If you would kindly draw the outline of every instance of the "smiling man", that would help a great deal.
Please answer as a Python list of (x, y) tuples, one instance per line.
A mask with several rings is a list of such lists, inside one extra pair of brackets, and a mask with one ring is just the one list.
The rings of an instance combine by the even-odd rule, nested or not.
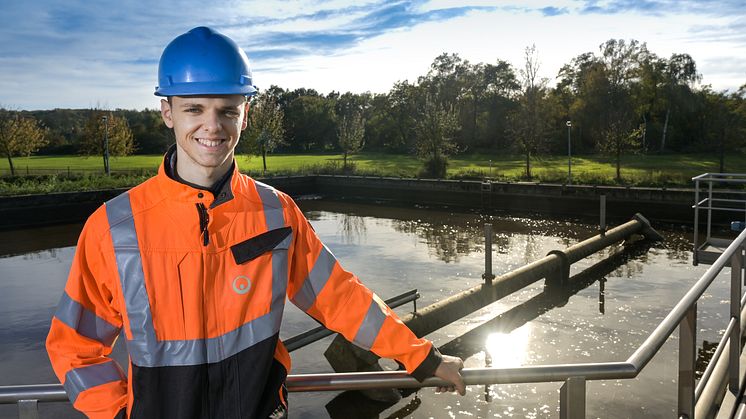
[[(245, 53), (229, 38), (209, 28), (198, 27), (174, 39), (162, 53), (156, 95), (161, 96), (161, 113), (165, 124), (175, 132), (176, 144), (169, 149), (156, 176), (104, 204), (89, 218), (81, 234), (63, 297), (53, 320), (46, 345), (54, 369), (75, 408), (94, 418), (286, 418), (288, 409), (285, 381), (292, 362), (278, 335), (286, 297), (306, 313), (365, 349), (399, 361), (418, 381), (434, 375), (452, 383), (462, 396), (466, 388), (459, 372), (463, 366), (461, 359), (439, 354), (430, 341), (416, 337), (382, 301), (341, 265), (319, 239), (291, 197), (238, 172), (233, 155), (242, 130), (247, 127), (248, 97), (256, 93)], [(115, 339), (123, 328), (130, 362), (128, 376), (110, 356)]]

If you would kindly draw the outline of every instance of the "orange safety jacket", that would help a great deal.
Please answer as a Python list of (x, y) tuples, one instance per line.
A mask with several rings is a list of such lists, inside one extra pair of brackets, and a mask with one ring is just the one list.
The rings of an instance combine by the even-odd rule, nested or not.
[[(162, 163), (158, 175), (104, 204), (88, 218), (80, 237), (65, 290), (52, 322), (46, 344), (52, 366), (75, 408), (94, 418), (128, 417), (133, 418), (247, 418), (286, 417), (287, 409), (285, 379), (291, 365), (289, 354), (278, 338), (286, 296), (306, 313), (359, 346), (402, 363), (408, 372), (421, 380), (433, 374), (441, 356), (428, 340), (417, 338), (379, 298), (342, 267), (328, 248), (323, 245), (291, 197), (238, 172), (237, 167), (222, 189), (216, 195), (171, 179)], [(109, 355), (123, 327), (130, 365), (128, 376)]]

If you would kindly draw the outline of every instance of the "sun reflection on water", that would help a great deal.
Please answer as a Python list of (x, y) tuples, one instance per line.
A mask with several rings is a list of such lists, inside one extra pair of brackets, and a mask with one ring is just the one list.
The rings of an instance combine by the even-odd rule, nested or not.
[(531, 328), (531, 324), (526, 324), (521, 327), (509, 333), (492, 333), (487, 336), (485, 344), (486, 356), (489, 364), (493, 367), (513, 367), (522, 365), (527, 359), (527, 351)]

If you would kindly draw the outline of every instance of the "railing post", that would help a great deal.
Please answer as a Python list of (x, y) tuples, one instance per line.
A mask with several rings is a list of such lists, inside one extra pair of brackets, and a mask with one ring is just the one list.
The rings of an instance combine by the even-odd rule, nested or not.
[(495, 276), (492, 272), (492, 223), (484, 223), (485, 245), (485, 270), (483, 276), (486, 285), (490, 285)]
[(39, 419), (37, 400), (19, 400), (18, 403), (19, 415), (19, 419)]
[(695, 398), (695, 372), (696, 350), (696, 329), (697, 307), (696, 302), (687, 311), (686, 315), (679, 325), (679, 361), (678, 384), (678, 417), (684, 417), (690, 419), (694, 418)]
[(694, 233), (693, 240), (694, 244), (693, 255), (693, 265), (696, 266), (698, 265), (698, 255), (697, 253), (698, 247), (699, 213), (699, 182), (698, 178), (695, 182), (695, 194), (694, 217)]
[(735, 326), (732, 330), (730, 337), (729, 366), (728, 365), (729, 377), (729, 390), (737, 395), (740, 385), (739, 361), (741, 353), (741, 341), (740, 306), (742, 290), (741, 289), (741, 275), (743, 263), (743, 248), (739, 247), (733, 254), (730, 261), (731, 267), (730, 314), (731, 318), (735, 320)]
[(708, 203), (707, 207), (708, 211), (707, 216), (707, 229), (706, 242), (709, 242), (711, 235), (712, 212), (713, 204), (712, 200), (713, 186), (713, 182), (711, 178), (708, 183), (708, 199), (707, 203)]
[(560, 419), (584, 419), (586, 407), (586, 381), (584, 377), (570, 377), (565, 381), (560, 390)]
[(600, 195), (600, 227), (599, 225), (601, 235), (605, 235), (606, 229), (606, 198), (605, 194), (601, 194), (603, 195)]

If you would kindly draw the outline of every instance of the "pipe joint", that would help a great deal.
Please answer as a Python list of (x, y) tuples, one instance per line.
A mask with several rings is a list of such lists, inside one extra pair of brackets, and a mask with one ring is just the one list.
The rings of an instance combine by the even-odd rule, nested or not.
[(568, 255), (564, 251), (560, 250), (552, 250), (546, 255), (548, 256), (553, 255), (558, 257), (561, 264), (559, 270), (553, 273), (548, 275), (544, 284), (549, 287), (558, 286), (562, 286), (568, 283), (569, 278), (570, 266), (570, 261)]

